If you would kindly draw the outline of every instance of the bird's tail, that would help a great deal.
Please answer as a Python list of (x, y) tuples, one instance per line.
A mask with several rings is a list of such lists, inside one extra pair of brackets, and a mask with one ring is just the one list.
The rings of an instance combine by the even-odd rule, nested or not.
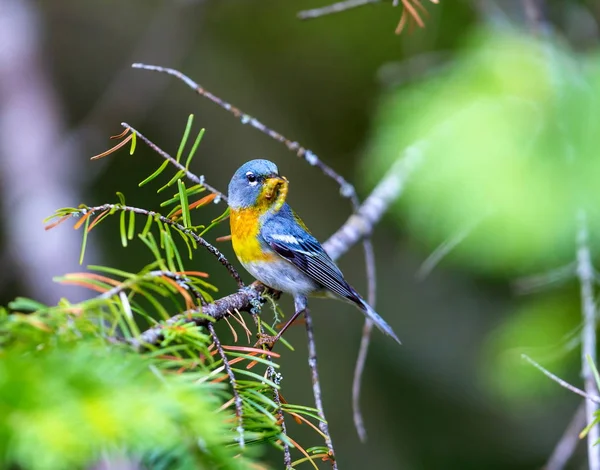
[(390, 336), (397, 342), (401, 345), (401, 342), (395, 333), (387, 322), (376, 312), (373, 309), (370, 305), (359, 296), (357, 294), (358, 300), (357, 304), (365, 314), (377, 327), (381, 331), (386, 334)]

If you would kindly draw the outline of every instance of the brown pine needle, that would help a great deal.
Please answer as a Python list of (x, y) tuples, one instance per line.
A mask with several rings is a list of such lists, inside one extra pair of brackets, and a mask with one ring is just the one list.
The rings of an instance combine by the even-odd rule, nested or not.
[(115, 139), (119, 139), (123, 137), (129, 132), (130, 132), (130, 128), (125, 128), (125, 130), (121, 133), (117, 135), (111, 136), (110, 135), (110, 139), (115, 140)]
[[(125, 145), (133, 138), (133, 134), (130, 134), (123, 140), (113, 147), (106, 151), (90, 158), (90, 160), (95, 160), (100, 159), (113, 153)], [(117, 138), (117, 136), (114, 136), (110, 138)]]
[(211, 202), (215, 199), (216, 195), (216, 194), (212, 193), (196, 201), (189, 205), (189, 210), (199, 207), (203, 206)]
[[(402, 0), (403, 11), (399, 22), (395, 31), (396, 34), (401, 34), (407, 24), (411, 25), (415, 24), (421, 28), (426, 26), (417, 9), (421, 11), (424, 15), (428, 15), (428, 12), (422, 4), (420, 0)], [(430, 0), (431, 3), (438, 4), (440, 0)]]
[(221, 406), (217, 411), (219, 412), (223, 411), (229, 407), (234, 403), (235, 399), (235, 397), (233, 397)]
[(235, 320), (241, 325), (245, 332), (247, 337), (248, 343), (250, 343), (250, 341), (251, 333), (243, 319), (240, 314), (237, 312), (240, 316), (239, 318), (235, 315), (232, 314), (231, 317)]
[(230, 328), (233, 336), (234, 338), (234, 342), (238, 343), (238, 338), (236, 330), (234, 329), (229, 321), (227, 316), (224, 316), (223, 318), (226, 322)]
[(97, 216), (92, 221), (88, 227), (88, 232), (90, 232), (95, 226), (103, 217), (104, 215), (108, 213), (110, 209), (106, 209), (106, 210), (102, 212)]
[(302, 447), (294, 440), (288, 435), (287, 437), (294, 446), (296, 448), (302, 453), (313, 466), (316, 470), (318, 470), (317, 466), (311, 457), (303, 447)]
[(187, 310), (193, 310), (196, 306), (193, 301), (188, 291), (184, 288), (177, 282), (167, 276), (161, 276), (161, 278), (173, 286), (181, 295), (185, 300)]
[(59, 225), (68, 219), (72, 217), (73, 214), (68, 214), (49, 224), (44, 227), (44, 230), (48, 231), (49, 230)]
[[(299, 424), (306, 423), (325, 439), (326, 437), (325, 435), (320, 429), (307, 419), (301, 415), (297, 413), (285, 410), (284, 411), (294, 417), (295, 421)], [(328, 454), (323, 454), (326, 455)]]
[(242, 352), (262, 354), (276, 358), (280, 358), (280, 354), (272, 351), (268, 351), (252, 347), (238, 346), (222, 345), (223, 349), (233, 351), (237, 351)]
[(86, 278), (91, 279), (97, 280), (116, 287), (122, 284), (120, 281), (101, 275), (94, 273), (82, 272), (80, 273), (68, 273), (64, 275), (65, 278), (70, 279)]
[[(215, 199), (216, 195), (216, 194), (212, 193), (188, 205), (189, 210), (191, 210), (205, 205)], [(174, 220), (179, 217), (182, 213), (182, 208), (181, 208), (176, 211), (170, 216), (171, 220)]]
[(198, 277), (207, 278), (209, 277), (209, 274), (204, 272), (196, 271), (179, 271), (174, 273), (178, 275), (190, 276), (194, 276)]
[(73, 228), (76, 230), (80, 228), (82, 224), (86, 221), (86, 219), (92, 215), (92, 211), (89, 211), (81, 217), (74, 226)]
[(104, 288), (95, 284), (93, 284), (86, 282), (82, 280), (74, 279), (61, 279), (63, 280), (59, 280), (60, 284), (75, 285), (87, 288), (96, 291), (100, 293), (104, 293), (108, 291), (109, 289), (108, 288)]

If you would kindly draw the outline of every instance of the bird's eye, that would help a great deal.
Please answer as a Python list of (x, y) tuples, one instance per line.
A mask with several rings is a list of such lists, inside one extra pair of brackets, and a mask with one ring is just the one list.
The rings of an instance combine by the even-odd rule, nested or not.
[(248, 182), (252, 185), (254, 185), (257, 183), (257, 179), (256, 175), (253, 174), (255, 173), (249, 172), (247, 173), (246, 174), (246, 178)]

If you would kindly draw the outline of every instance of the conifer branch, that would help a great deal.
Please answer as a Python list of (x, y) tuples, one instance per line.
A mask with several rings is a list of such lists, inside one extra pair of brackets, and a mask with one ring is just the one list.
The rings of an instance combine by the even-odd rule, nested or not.
[(207, 249), (228, 271), (231, 276), (236, 282), (240, 288), (245, 286), (238, 272), (222, 253), (216, 248), (193, 230), (182, 225), (154, 211), (144, 209), (120, 204), (112, 204), (108, 203), (100, 206), (88, 207), (84, 207), (71, 212), (71, 214), (78, 213), (85, 215), (90, 214), (88, 217), (95, 213), (101, 213), (111, 211), (125, 211), (152, 217), (159, 220), (163, 223), (173, 227), (185, 234), (193, 238), (195, 242)]

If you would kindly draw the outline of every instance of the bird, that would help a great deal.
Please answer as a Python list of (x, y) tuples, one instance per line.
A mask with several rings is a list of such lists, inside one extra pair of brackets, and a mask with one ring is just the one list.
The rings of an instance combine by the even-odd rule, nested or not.
[(347, 301), (360, 309), (380, 330), (400, 343), (397, 336), (388, 324), (360, 295), (345, 279), (341, 271), (303, 222), (286, 201), (289, 186), (287, 178), (280, 176), (277, 166), (273, 162), (262, 159), (247, 161), (233, 174), (228, 187), (228, 202), (230, 210), (231, 239), (234, 252), (242, 266), (256, 279), (270, 288), (292, 295), (294, 299), (295, 313), (276, 336), (265, 336), (256, 344), (274, 344), (295, 320), (308, 307), (308, 297), (332, 297)]

